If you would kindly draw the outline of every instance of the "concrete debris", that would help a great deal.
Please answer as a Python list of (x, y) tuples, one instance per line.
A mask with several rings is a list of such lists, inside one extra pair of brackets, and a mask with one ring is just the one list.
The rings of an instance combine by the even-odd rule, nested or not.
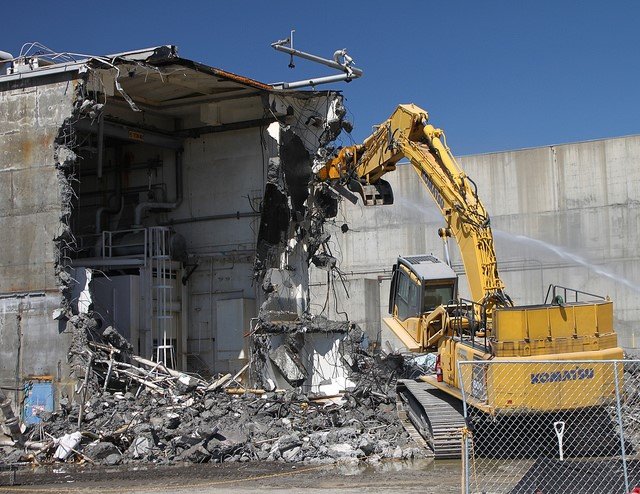
[(82, 434), (79, 432), (74, 432), (70, 434), (65, 434), (60, 438), (56, 440), (57, 447), (53, 456), (55, 460), (66, 460), (73, 452), (77, 451), (76, 447), (77, 448), (82, 438)]
[[(341, 279), (336, 258), (330, 250), (330, 235), (325, 229), (325, 222), (338, 214), (338, 194), (315, 180), (314, 170), (320, 161), (325, 160), (335, 151), (335, 140), (345, 127), (344, 120), (346, 113), (341, 96), (336, 96), (329, 101), (324, 113), (316, 111), (306, 119), (271, 126), (268, 133), (278, 144), (278, 158), (269, 159), (254, 266), (254, 276), (257, 286), (258, 316), (250, 334), (251, 381), (256, 386), (271, 391), (278, 389), (297, 389), (309, 393), (337, 394), (354, 386), (348, 377), (349, 371), (342, 358), (343, 343), (354, 328), (349, 321), (331, 321), (320, 315), (312, 315), (310, 305), (309, 270), (311, 264), (328, 272), (327, 276)], [(308, 138), (310, 128), (314, 137)]]
[[(86, 347), (76, 355), (86, 368), (77, 370), (88, 377), (79, 391), (85, 395), (84, 403), (65, 400), (60, 410), (44, 417), (40, 424), (29, 426), (25, 434), (26, 446), (0, 446), (0, 463), (32, 462), (40, 464), (57, 461), (112, 465), (146, 462), (169, 464), (181, 462), (240, 462), (258, 460), (313, 463), (423, 457), (426, 451), (411, 441), (396, 414), (394, 376), (402, 370), (397, 361), (367, 354), (359, 344), (360, 334), (356, 328), (342, 341), (341, 350), (350, 356), (345, 361), (352, 387), (333, 396), (304, 394), (295, 389), (268, 391), (248, 388), (240, 375), (215, 376), (209, 381), (167, 368), (161, 363), (153, 362), (131, 354), (127, 345), (114, 346), (121, 341), (115, 329), (109, 327), (101, 335), (89, 317), (73, 316), (68, 323), (73, 328), (84, 327), (87, 331)], [(284, 345), (268, 355), (282, 367), (287, 367), (292, 382), (302, 372)]]
[(323, 316), (314, 316), (307, 314), (293, 320), (282, 320), (282, 314), (276, 312), (265, 312), (256, 329), (256, 334), (273, 334), (284, 333), (288, 334), (303, 333), (346, 333), (353, 330), (352, 337), (357, 338), (354, 325), (348, 321), (332, 321)]
[(25, 442), (19, 424), (19, 419), (14, 414), (11, 405), (11, 400), (5, 395), (4, 391), (0, 387), (0, 410), (4, 416), (5, 422), (4, 422), (12, 438), (17, 444), (21, 445)]
[(307, 378), (307, 373), (297, 355), (289, 350), (288, 346), (280, 346), (268, 354), (271, 361), (279, 370), (288, 382), (293, 386), (299, 385), (303, 380)]

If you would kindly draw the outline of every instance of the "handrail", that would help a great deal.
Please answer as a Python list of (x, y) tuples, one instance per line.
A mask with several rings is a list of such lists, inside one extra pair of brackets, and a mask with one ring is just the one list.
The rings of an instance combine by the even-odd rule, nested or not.
[[(561, 305), (566, 302), (568, 302), (567, 294), (572, 294), (575, 298), (574, 302), (579, 302), (578, 297), (579, 295), (583, 295), (596, 298), (602, 300), (607, 300), (607, 298), (603, 296), (579, 290), (558, 285), (550, 284), (548, 288), (544, 303), (546, 305), (550, 304)], [(563, 295), (560, 301), (558, 298), (560, 290)]]

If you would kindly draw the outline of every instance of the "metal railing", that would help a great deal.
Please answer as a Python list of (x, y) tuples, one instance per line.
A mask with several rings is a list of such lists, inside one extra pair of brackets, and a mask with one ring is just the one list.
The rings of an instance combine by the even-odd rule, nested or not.
[[(579, 302), (579, 296), (587, 297), (591, 297), (591, 299), (606, 300), (606, 297), (579, 290), (558, 285), (550, 284), (545, 297), (545, 304), (550, 304), (557, 303), (561, 299), (556, 298), (562, 293), (562, 298), (560, 303), (569, 302)], [(570, 295), (573, 300), (568, 300)]]
[[(150, 250), (149, 239), (149, 228), (137, 228), (124, 230), (106, 231), (102, 231), (102, 247), (101, 252), (103, 258), (124, 257), (139, 257), (144, 256), (145, 264)], [(127, 235), (133, 236), (136, 234), (144, 234), (140, 240), (134, 240), (124, 243), (121, 239)]]

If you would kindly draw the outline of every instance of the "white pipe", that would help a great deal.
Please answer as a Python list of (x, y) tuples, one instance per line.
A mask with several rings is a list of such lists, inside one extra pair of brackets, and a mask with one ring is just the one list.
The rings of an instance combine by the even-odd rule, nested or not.
[(321, 77), (315, 79), (303, 80), (289, 83), (285, 82), (271, 84), (274, 88), (279, 89), (293, 89), (308, 86), (314, 86), (328, 83), (344, 81), (349, 81), (356, 77), (348, 74), (340, 74), (338, 75)]
[[(271, 46), (277, 50), (315, 62), (322, 64), (327, 66), (347, 73), (351, 72), (354, 79), (363, 75), (363, 71), (357, 67), (353, 67), (341, 64), (336, 61), (329, 60), (321, 57), (297, 50), (274, 42)], [(343, 50), (339, 50), (334, 53), (334, 57), (337, 58), (337, 54), (341, 55), (347, 53)]]

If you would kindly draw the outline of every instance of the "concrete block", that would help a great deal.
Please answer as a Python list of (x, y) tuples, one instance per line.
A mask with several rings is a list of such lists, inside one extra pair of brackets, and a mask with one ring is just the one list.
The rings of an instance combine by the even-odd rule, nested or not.
[(307, 376), (305, 369), (297, 356), (288, 349), (286, 345), (281, 345), (268, 354), (271, 361), (278, 369), (286, 380), (293, 386), (299, 385)]
[(13, 195), (12, 171), (3, 170), (5, 171), (0, 171), (0, 217), (5, 216), (10, 214), (14, 208)]
[(49, 126), (59, 128), (66, 118), (70, 117), (73, 107), (73, 103), (75, 98), (77, 82), (72, 81), (68, 83), (59, 83), (46, 85), (37, 87), (35, 114), (36, 120), (39, 126)]
[(0, 224), (5, 234), (0, 236), (0, 251), (2, 255), (0, 259), (0, 293), (42, 290), (46, 288), (56, 289), (54, 266), (55, 260), (53, 241), (59, 222), (59, 212), (54, 211), (16, 216), (9, 216), (0, 218)]
[(58, 175), (57, 171), (53, 165), (48, 166), (28, 169), (16, 170), (12, 172), (12, 186), (13, 208), (22, 215), (36, 213), (46, 211), (61, 211), (61, 200)]
[(18, 133), (7, 134), (2, 137), (2, 146), (0, 149), (0, 170), (11, 170), (40, 167), (54, 166), (54, 141), (58, 133), (58, 128), (44, 127), (46, 128), (35, 128), (31, 125), (23, 125), (20, 129)]
[(37, 92), (35, 88), (30, 89), (16, 90), (2, 93), (0, 100), (3, 110), (0, 116), (0, 135), (12, 130), (16, 130), (23, 125), (32, 125), (36, 116), (36, 108)]

